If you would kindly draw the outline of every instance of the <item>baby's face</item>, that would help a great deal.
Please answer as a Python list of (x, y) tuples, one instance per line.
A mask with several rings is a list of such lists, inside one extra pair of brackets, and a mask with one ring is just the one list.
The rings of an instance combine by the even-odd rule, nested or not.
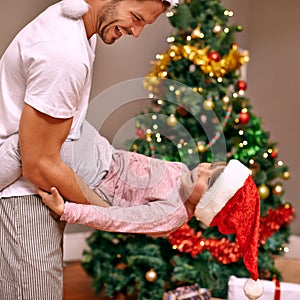
[(198, 203), (203, 194), (206, 190), (208, 186), (210, 176), (211, 172), (211, 164), (209, 163), (201, 163), (191, 171), (184, 173), (181, 177), (181, 183), (184, 190), (184, 194), (186, 198), (187, 199), (192, 202), (196, 204)]

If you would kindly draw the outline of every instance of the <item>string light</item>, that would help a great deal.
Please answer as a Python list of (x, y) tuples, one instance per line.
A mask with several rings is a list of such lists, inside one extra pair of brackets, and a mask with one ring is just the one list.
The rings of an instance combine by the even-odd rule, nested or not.
[(168, 43), (171, 43), (175, 41), (175, 37), (171, 36), (173, 37), (168, 37), (167, 40)]
[(283, 161), (279, 160), (277, 163), (278, 166), (283, 166)]

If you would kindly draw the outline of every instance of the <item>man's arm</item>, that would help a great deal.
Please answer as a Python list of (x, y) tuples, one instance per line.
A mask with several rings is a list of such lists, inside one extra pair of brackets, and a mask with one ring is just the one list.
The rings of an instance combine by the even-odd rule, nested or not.
[(88, 204), (92, 203), (102, 206), (108, 206), (108, 204), (101, 199), (92, 191), (87, 187), (84, 183), (62, 160), (60, 154), (60, 150), (62, 145), (69, 133), (73, 119), (60, 119), (54, 118), (38, 111), (25, 103), (20, 121), (19, 134), (19, 139), (24, 177), (39, 187), (47, 191), (53, 186), (57, 187), (64, 198), (74, 202)]

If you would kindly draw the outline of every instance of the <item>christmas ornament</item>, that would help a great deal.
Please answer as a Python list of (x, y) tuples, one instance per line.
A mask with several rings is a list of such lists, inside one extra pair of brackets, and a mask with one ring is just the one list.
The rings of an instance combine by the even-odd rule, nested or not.
[(186, 109), (184, 105), (180, 105), (176, 108), (176, 111), (180, 116), (184, 117), (188, 115), (189, 113), (187, 109)]
[(197, 143), (197, 151), (200, 153), (204, 153), (207, 149), (206, 144), (204, 142), (200, 141)]
[(291, 175), (289, 171), (286, 171), (282, 173), (282, 178), (286, 180), (290, 179)]
[(148, 282), (154, 282), (157, 278), (157, 274), (153, 268), (151, 268), (147, 273), (146, 271), (145, 277)]
[(177, 122), (178, 122), (176, 116), (173, 114), (171, 114), (167, 119), (167, 124), (171, 127), (172, 127), (176, 126)]
[(221, 57), (219, 53), (215, 51), (213, 51), (209, 53), (208, 56), (208, 57), (211, 61), (218, 62), (220, 61)]
[(267, 198), (269, 196), (270, 192), (270, 191), (267, 185), (263, 184), (259, 186), (258, 185), (258, 189), (260, 196), (260, 198), (263, 200)]
[(236, 30), (240, 32), (243, 31), (243, 26), (241, 25), (237, 25), (236, 28)]
[(232, 45), (232, 49), (236, 49), (237, 50), (238, 48), (238, 44), (236, 43), (232, 43), (231, 47)]
[(141, 129), (137, 129), (136, 134), (140, 137), (144, 135), (144, 131)]
[(212, 99), (208, 99), (204, 101), (203, 104), (203, 108), (208, 111), (213, 110), (214, 106), (214, 101), (213, 103)]
[(279, 196), (283, 194), (283, 188), (281, 183), (276, 183), (273, 187), (272, 189), (272, 193), (275, 195)]
[(244, 81), (238, 81), (237, 84), (238, 91), (239, 90), (245, 91), (247, 88), (247, 83)]
[(270, 154), (270, 158), (271, 156), (274, 160), (276, 158), (278, 154), (277, 150), (272, 150), (271, 148), (270, 152), (269, 156)]
[(246, 110), (245, 112), (243, 111), (239, 113), (239, 123), (244, 125), (248, 123), (250, 119), (250, 115)]

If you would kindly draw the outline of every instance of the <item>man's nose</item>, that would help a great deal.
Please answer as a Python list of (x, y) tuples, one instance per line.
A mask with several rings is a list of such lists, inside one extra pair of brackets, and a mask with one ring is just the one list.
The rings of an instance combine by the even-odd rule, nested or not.
[(134, 38), (135, 36), (135, 38), (139, 37), (139, 36), (144, 28), (145, 25), (141, 25), (143, 24), (139, 25), (136, 25), (132, 27), (131, 28), (131, 32)]

